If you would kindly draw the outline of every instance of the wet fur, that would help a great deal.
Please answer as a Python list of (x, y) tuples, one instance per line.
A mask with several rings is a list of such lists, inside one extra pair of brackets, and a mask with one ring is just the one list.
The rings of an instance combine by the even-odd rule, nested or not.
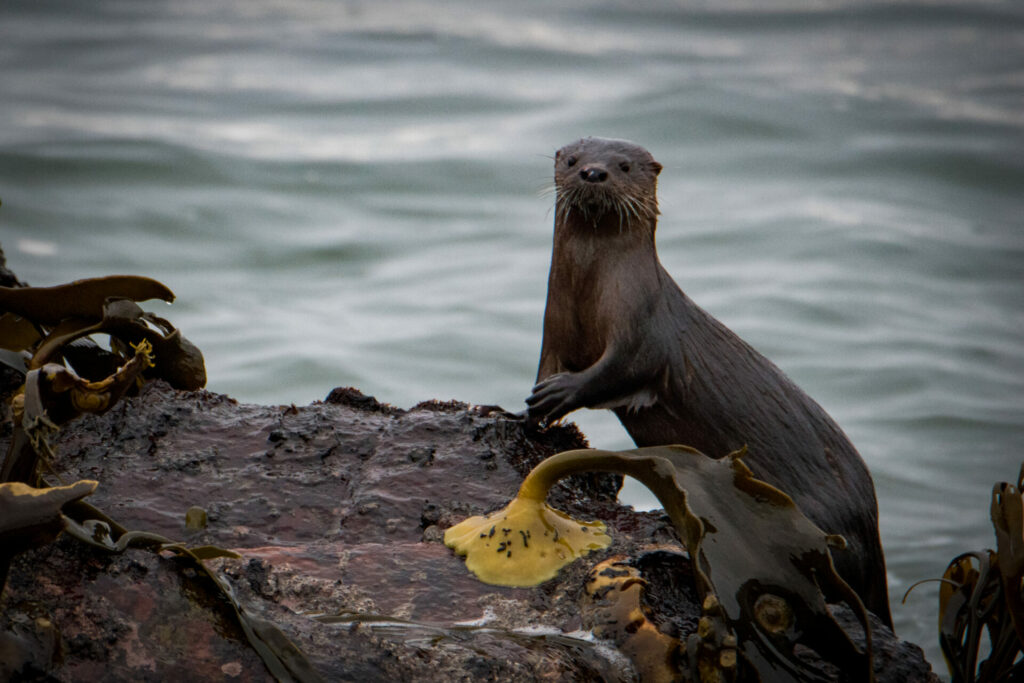
[[(638, 447), (682, 443), (717, 458), (747, 445), (745, 460), (757, 476), (787, 492), (811, 520), (828, 533), (843, 534), (850, 549), (833, 553), (837, 569), (873, 612), (891, 626), (884, 559), (878, 533), (876, 497), (870, 474), (853, 445), (827, 413), (769, 361), (687, 297), (659, 263), (654, 239), (657, 217), (656, 180), (661, 167), (645, 149), (627, 142), (586, 137), (558, 151), (555, 161), (556, 204), (554, 242), (537, 384), (527, 401), (530, 421), (546, 425), (581, 407), (612, 408)], [(587, 182), (581, 173), (594, 173), (595, 168), (608, 173), (604, 182)]]

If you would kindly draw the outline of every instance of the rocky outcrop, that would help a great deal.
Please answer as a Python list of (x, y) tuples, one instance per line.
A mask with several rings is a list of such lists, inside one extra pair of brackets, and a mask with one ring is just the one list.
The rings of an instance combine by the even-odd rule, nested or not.
[[(497, 408), (430, 402), (400, 411), (350, 389), (337, 389), (323, 402), (301, 407), (248, 405), (206, 391), (182, 392), (156, 381), (103, 416), (85, 416), (64, 427), (55, 441), (57, 460), (51, 464), (65, 482), (90, 478), (100, 485), (88, 501), (128, 529), (149, 531), (196, 546), (214, 545), (236, 551), (242, 558), (206, 561), (254, 623), (272, 625), (298, 649), (290, 675), (331, 680), (636, 680), (637, 667), (609, 641), (593, 637), (595, 608), (584, 589), (591, 566), (613, 555), (631, 557), (647, 583), (644, 599), (652, 624), (676, 639), (694, 630), (702, 610), (687, 579), (690, 566), (668, 519), (659, 513), (639, 513), (614, 502), (619, 480), (609, 475), (585, 475), (560, 482), (549, 500), (574, 516), (605, 520), (614, 541), (611, 547), (566, 567), (557, 578), (534, 588), (500, 588), (479, 583), (441, 541), (444, 529), (465, 517), (501, 507), (516, 491), (526, 471), (549, 454), (586, 445), (572, 425), (528, 434), (520, 422)], [(25, 679), (104, 680), (273, 680), (272, 674), (246, 639), (231, 605), (223, 599), (210, 578), (173, 553), (131, 548), (117, 555), (94, 548), (64, 534), (57, 542), (19, 555), (12, 564), (0, 607), (0, 648), (7, 674)], [(875, 622), (875, 669), (878, 680), (909, 681), (934, 679), (918, 648), (897, 638)]]

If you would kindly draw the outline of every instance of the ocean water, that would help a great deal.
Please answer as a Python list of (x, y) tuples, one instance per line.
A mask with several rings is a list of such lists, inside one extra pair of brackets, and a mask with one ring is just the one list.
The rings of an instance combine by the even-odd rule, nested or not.
[[(991, 485), (1016, 479), (1024, 448), (1024, 4), (1009, 2), (722, 0), (711, 2), (338, 2), (331, 0), (92, 0), (88, 3), (4, 1), (0, 15), (0, 241), (15, 272), (36, 286), (113, 273), (145, 274), (166, 282), (179, 296), (171, 308), (151, 302), (205, 352), (210, 388), (245, 401), (284, 404), (321, 400), (333, 386), (350, 385), (402, 407), (433, 397), (521, 409), (536, 372), (552, 229), (551, 156), (558, 147), (583, 135), (622, 137), (644, 144), (663, 165), (658, 243), (661, 260), (689, 295), (777, 363), (836, 418), (860, 449), (876, 480), (897, 632), (922, 645), (937, 671), (945, 673), (936, 639), (937, 584), (924, 584), (898, 604), (910, 583), (939, 575), (960, 552), (995, 546), (988, 514)], [(625, 448), (632, 444), (610, 413), (583, 411), (575, 416), (596, 447)], [(657, 504), (640, 486), (629, 486), (622, 496), (640, 507)]]

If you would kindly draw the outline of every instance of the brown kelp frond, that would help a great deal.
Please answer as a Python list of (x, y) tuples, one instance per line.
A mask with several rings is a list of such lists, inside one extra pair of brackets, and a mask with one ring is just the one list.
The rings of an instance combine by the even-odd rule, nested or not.
[(662, 633), (650, 619), (650, 613), (642, 599), (647, 583), (638, 569), (631, 565), (628, 557), (619, 555), (609, 558), (597, 564), (589, 573), (585, 587), (583, 609), (585, 621), (592, 623), (592, 630), (595, 636), (614, 642), (617, 648), (632, 660), (642, 681), (654, 683), (667, 683), (678, 679), (679, 662), (684, 646), (679, 640)]
[(29, 549), (47, 544), (54, 540), (63, 528), (61, 511), (63, 507), (92, 493), (98, 484), (94, 481), (83, 480), (71, 485), (39, 489), (20, 482), (0, 482), (0, 594), (2, 594), (11, 560), (15, 555)]
[(35, 488), (20, 482), (0, 482), (0, 549), (0, 553), (11, 556), (26, 549), (51, 542), (62, 529), (61, 510), (65, 505), (83, 498), (95, 490), (97, 482), (84, 479), (71, 485), (45, 488)]
[[(150, 299), (174, 300), (174, 295), (165, 285), (149, 278), (118, 275), (79, 281), (55, 287), (0, 288), (0, 348), (28, 354), (26, 369), (37, 369), (49, 363), (67, 363), (82, 377), (97, 381), (111, 374), (131, 356), (131, 349), (145, 340), (152, 347), (155, 363), (145, 374), (148, 379), (164, 379), (177, 389), (194, 390), (205, 386), (206, 376), (202, 354), (169, 321), (142, 310), (135, 302)], [(109, 352), (87, 338), (93, 335), (106, 335), (110, 338)]]
[(114, 275), (104, 277), (85, 279), (53, 287), (30, 287), (18, 288), (0, 287), (0, 311), (10, 312), (39, 324), (53, 327), (66, 319), (98, 320), (103, 317), (103, 306), (109, 299), (124, 299), (134, 301), (158, 299), (170, 302), (176, 298), (170, 289), (158, 281), (145, 277), (126, 275)]
[[(1024, 650), (1024, 525), (1024, 464), (1015, 484), (997, 483), (993, 488), (991, 513), (998, 549), (964, 553), (953, 559), (942, 577), (939, 592), (939, 641), (953, 683), (992, 683), (1024, 676), (1024, 660), (1019, 659)], [(989, 649), (987, 654), (982, 650), (986, 643)]]
[(110, 376), (97, 382), (88, 382), (63, 365), (50, 363), (28, 372), (23, 392), (12, 400), (12, 414), (15, 424), (13, 437), (0, 473), (0, 481), (19, 481), (35, 485), (40, 483), (38, 468), (40, 463), (47, 466), (54, 459), (49, 440), (59, 427), (83, 413), (103, 413), (110, 409), (129, 389), (133, 388), (144, 370), (152, 365), (151, 346), (144, 340), (135, 347), (133, 356)]

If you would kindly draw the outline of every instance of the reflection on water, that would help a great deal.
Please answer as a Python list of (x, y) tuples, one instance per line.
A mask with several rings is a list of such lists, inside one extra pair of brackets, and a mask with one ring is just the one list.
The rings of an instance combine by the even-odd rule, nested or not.
[[(10, 2), (0, 10), (0, 239), (16, 272), (35, 285), (116, 272), (144, 273), (169, 283), (179, 296), (173, 320), (207, 353), (211, 389), (261, 403), (309, 402), (338, 385), (353, 385), (401, 406), (434, 396), (521, 408), (536, 370), (551, 235), (550, 154), (585, 133), (635, 139), (662, 161), (659, 248), (663, 263), (690, 295), (785, 369), (845, 427), (875, 473), (894, 600), (917, 579), (939, 576), (952, 555), (994, 544), (987, 516), (990, 485), (1016, 475), (1024, 433), (1024, 236), (1020, 190), (1024, 185), (1024, 9), (1010, 3), (717, 2), (677, 3), (472, 3), (280, 1), (142, 3), (100, 0), (89, 4)], [(935, 587), (926, 584), (893, 611), (898, 631), (921, 644), (941, 671), (935, 636)], [(595, 445), (620, 449), (631, 445), (610, 414), (584, 412), (579, 419)], [(626, 494), (640, 505), (652, 500), (635, 487)]]

